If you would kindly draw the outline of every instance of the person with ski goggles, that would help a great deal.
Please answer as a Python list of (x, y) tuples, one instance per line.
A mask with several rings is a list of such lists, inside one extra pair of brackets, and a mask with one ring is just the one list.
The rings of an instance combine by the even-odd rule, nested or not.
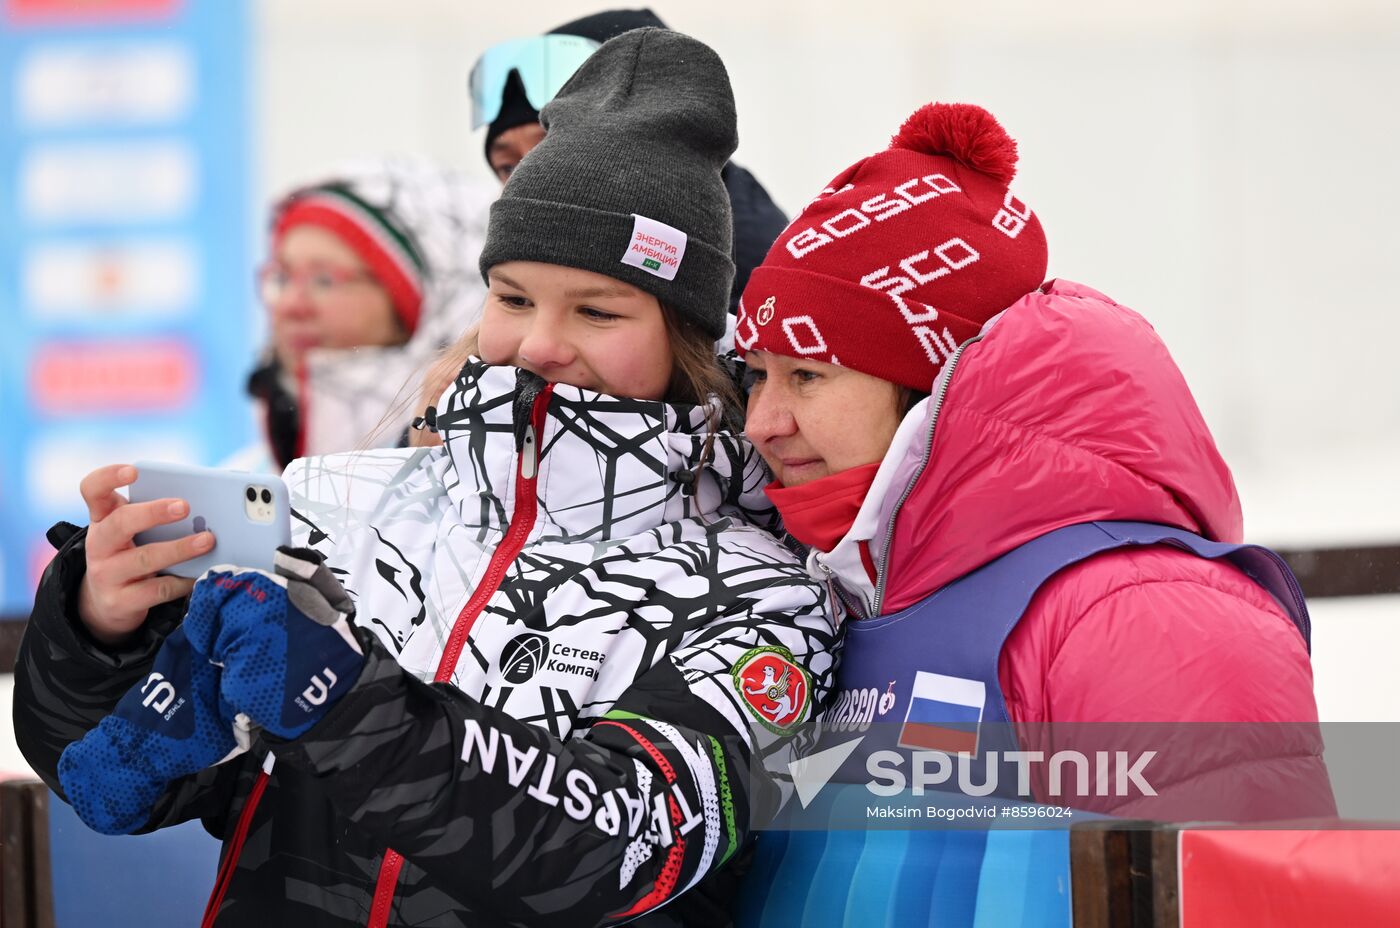
[[(564, 24), (542, 35), (505, 41), (488, 48), (475, 62), (469, 78), (473, 130), (486, 126), (485, 157), (495, 177), (504, 184), (524, 156), (544, 139), (545, 131), (539, 121), (539, 113), (577, 69), (601, 44), (629, 30), (646, 27), (667, 28), (651, 9), (602, 11)], [(769, 247), (787, 225), (786, 216), (751, 172), (730, 161), (725, 165), (721, 175), (729, 195), (734, 221), (733, 254), (737, 272), (728, 304), (733, 316), (750, 273), (763, 259)]]

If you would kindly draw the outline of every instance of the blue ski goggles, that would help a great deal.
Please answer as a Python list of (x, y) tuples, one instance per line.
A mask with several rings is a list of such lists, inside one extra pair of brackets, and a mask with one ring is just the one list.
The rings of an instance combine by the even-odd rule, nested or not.
[(600, 43), (583, 37), (561, 34), (548, 34), (498, 43), (482, 54), (473, 67), (469, 79), (469, 87), (472, 103), (472, 128), (476, 129), (495, 121), (501, 110), (503, 93), (510, 71), (515, 70), (519, 73), (528, 101), (538, 111), (554, 97), (581, 64), (599, 47)]

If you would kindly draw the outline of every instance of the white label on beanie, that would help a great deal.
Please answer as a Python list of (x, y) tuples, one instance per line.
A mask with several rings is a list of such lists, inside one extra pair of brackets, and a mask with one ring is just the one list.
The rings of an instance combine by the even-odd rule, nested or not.
[(634, 226), (627, 250), (621, 262), (641, 269), (666, 280), (674, 280), (686, 250), (687, 234), (661, 222), (634, 213)]

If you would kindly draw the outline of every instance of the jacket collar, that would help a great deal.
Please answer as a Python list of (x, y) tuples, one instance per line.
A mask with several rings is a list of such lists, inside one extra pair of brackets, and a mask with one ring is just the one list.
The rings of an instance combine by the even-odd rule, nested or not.
[(814, 577), (832, 580), (838, 584), (848, 607), (852, 607), (857, 617), (875, 616), (878, 577), (872, 577), (865, 564), (883, 550), (887, 529), (901, 497), (913, 478), (913, 472), (928, 445), (928, 416), (932, 398), (925, 398), (905, 415), (882, 461), (869, 490), (849, 530), (828, 554), (813, 550), (808, 555), (807, 569)]
[[(609, 396), (563, 384), (554, 384), (548, 394), (543, 431), (535, 438), (539, 454), (534, 490), (540, 511), (534, 534), (603, 541), (629, 537), (679, 519), (737, 516), (764, 527), (776, 524), (776, 512), (761, 491), (770, 477), (752, 445), (738, 433), (720, 430), (706, 452), (708, 407)], [(467, 526), (504, 529), (514, 513), (523, 436), (532, 404), (524, 401), (539, 393), (543, 380), (514, 367), (487, 365), (475, 359), (468, 362), (440, 401), (435, 424), (443, 434), (453, 474), (447, 476), (448, 494)]]
[[(1026, 541), (1067, 525), (1099, 519), (1134, 519), (1179, 527), (1217, 540), (1238, 541), (1242, 533), (1239, 502), (1233, 482), (1186, 383), (1158, 336), (1144, 319), (1088, 286), (1053, 280), (992, 319), (944, 368), (930, 398), (906, 415), (851, 531), (828, 555), (808, 559), (819, 578), (824, 564), (867, 615), (896, 612)], [(872, 583), (859, 556), (863, 541), (880, 576)]]

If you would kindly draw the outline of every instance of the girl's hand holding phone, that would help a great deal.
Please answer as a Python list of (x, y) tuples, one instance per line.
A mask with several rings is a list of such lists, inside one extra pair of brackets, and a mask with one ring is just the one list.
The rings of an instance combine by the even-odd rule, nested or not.
[(215, 541), (212, 532), (204, 531), (169, 541), (137, 545), (134, 540), (137, 533), (186, 518), (190, 509), (186, 500), (167, 498), (131, 504), (115, 491), (131, 484), (137, 479), (137, 469), (131, 465), (115, 464), (96, 469), (84, 477), (79, 488), (88, 509), (90, 524), (86, 541), (86, 571), (79, 590), (78, 615), (95, 640), (108, 645), (118, 644), (142, 625), (151, 607), (189, 595), (195, 581), (156, 573), (212, 549)]

